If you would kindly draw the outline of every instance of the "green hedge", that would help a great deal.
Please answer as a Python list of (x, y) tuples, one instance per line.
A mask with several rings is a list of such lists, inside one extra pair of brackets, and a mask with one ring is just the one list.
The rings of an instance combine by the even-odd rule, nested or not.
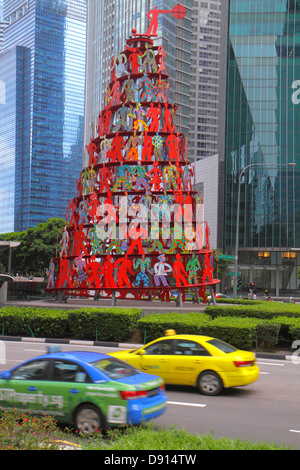
[(30, 336), (50, 338), (72, 338), (90, 340), (109, 341), (120, 342), (128, 340), (136, 330), (137, 326), (137, 321), (141, 316), (141, 310), (137, 309), (129, 309), (111, 308), (103, 309), (93, 308), (64, 310), (24, 307), (5, 307), (0, 309), (0, 334), (7, 336)]
[(225, 304), (212, 306), (207, 306), (205, 311), (213, 318), (220, 316), (231, 316), (255, 318), (266, 319), (272, 319), (277, 316), (294, 317), (300, 317), (300, 306), (296, 304), (288, 304), (288, 303), (260, 301), (259, 302), (254, 301), (250, 306), (248, 303), (237, 305), (229, 305)]
[[(156, 314), (143, 318), (138, 321), (138, 327), (141, 338), (148, 342), (164, 335), (164, 332), (169, 329), (174, 329), (177, 334), (192, 334), (216, 337), (239, 348), (247, 349), (255, 347), (256, 343), (256, 335), (263, 322), (259, 319), (243, 318), (219, 318), (213, 319), (208, 315), (204, 313), (192, 313), (183, 315), (176, 313), (168, 314)], [(279, 326), (276, 328), (279, 330)]]
[(123, 342), (129, 339), (136, 330), (138, 320), (141, 316), (141, 309), (127, 309), (117, 308), (105, 309), (87, 308), (85, 309), (75, 309), (68, 312), (70, 324), (71, 335), (79, 339), (93, 340), (97, 339), (100, 341)]
[(68, 337), (70, 332), (69, 327), (68, 313), (63, 310), (20, 307), (5, 307), (0, 309), (0, 334), (8, 336), (29, 336), (33, 335), (36, 337), (61, 338)]

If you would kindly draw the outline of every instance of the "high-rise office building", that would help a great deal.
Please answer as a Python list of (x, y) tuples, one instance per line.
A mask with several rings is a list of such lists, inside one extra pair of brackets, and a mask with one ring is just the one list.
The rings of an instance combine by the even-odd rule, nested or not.
[(0, 121), (0, 161), (1, 169), (0, 192), (0, 233), (14, 230), (19, 231), (24, 230), (52, 217), (64, 217), (67, 203), (70, 197), (76, 190), (76, 182), (83, 164), (86, 45), (86, 0), (4, 0), (3, 18), (8, 23), (4, 30), (3, 41), (3, 49), (0, 55)]
[[(103, 106), (106, 90), (109, 84), (111, 63), (112, 58), (122, 50), (126, 41), (132, 34), (133, 27), (139, 33), (145, 33), (149, 25), (149, 20), (146, 15), (155, 5), (160, 10), (170, 10), (178, 4), (177, 0), (88, 0), (88, 25), (87, 70), (85, 140), (86, 145), (95, 134), (98, 115)], [(159, 21), (155, 45), (163, 45), (166, 52), (165, 64), (169, 75), (170, 86), (168, 92), (169, 100), (178, 105), (176, 126), (188, 136), (190, 109), (191, 64), (192, 26), (192, 14), (193, 0), (184, 0), (179, 2), (186, 7), (187, 13), (184, 19), (176, 19), (171, 13), (159, 15)]]
[[(257, 288), (273, 290), (278, 294), (282, 290), (296, 290), (299, 284), (298, 269), (300, 262), (297, 249), (300, 245), (300, 182), (299, 178), (300, 156), (300, 92), (300, 0), (230, 0), (228, 44), (227, 97), (225, 147), (225, 223), (224, 248), (234, 254), (237, 223), (239, 235), (239, 268), (244, 286), (252, 281)], [(238, 205), (241, 215), (237, 218)], [(240, 204), (237, 198), (240, 188)]]

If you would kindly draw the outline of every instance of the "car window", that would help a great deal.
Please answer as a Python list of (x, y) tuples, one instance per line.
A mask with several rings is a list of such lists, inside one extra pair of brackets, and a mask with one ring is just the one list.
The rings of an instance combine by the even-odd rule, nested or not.
[(168, 355), (172, 354), (173, 350), (173, 348), (174, 340), (163, 340), (150, 345), (144, 349), (146, 355)]
[(69, 382), (75, 382), (86, 383), (86, 382), (90, 383), (91, 381), (88, 374), (86, 372), (80, 365), (72, 362), (61, 360), (54, 360), (52, 376), (52, 381)]
[(174, 353), (175, 355), (194, 356), (210, 356), (209, 352), (200, 344), (196, 342), (192, 341), (183, 340), (179, 340), (176, 345)]
[(229, 353), (233, 352), (237, 350), (236, 348), (220, 340), (216, 339), (211, 339), (213, 340), (206, 341), (210, 344), (216, 347), (225, 353)]
[(35, 360), (20, 366), (11, 373), (11, 379), (16, 380), (45, 380), (47, 376), (47, 372), (49, 364), (49, 360)]
[(122, 361), (121, 361), (114, 358), (110, 359), (104, 359), (91, 364), (100, 370), (110, 378), (113, 380), (117, 380), (122, 378), (126, 378), (137, 374), (140, 372), (136, 368)]

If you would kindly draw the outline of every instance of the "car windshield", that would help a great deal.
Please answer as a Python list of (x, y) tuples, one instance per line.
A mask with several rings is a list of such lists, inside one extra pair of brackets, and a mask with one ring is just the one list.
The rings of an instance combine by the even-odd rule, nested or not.
[(92, 365), (101, 371), (113, 380), (116, 380), (129, 377), (138, 374), (139, 372), (137, 369), (130, 365), (118, 360), (114, 358), (109, 359), (107, 358), (102, 360), (98, 361), (92, 363)]
[(225, 353), (229, 353), (233, 352), (237, 350), (236, 348), (220, 340), (216, 339), (212, 339), (206, 342), (214, 346), (219, 349), (223, 352)]

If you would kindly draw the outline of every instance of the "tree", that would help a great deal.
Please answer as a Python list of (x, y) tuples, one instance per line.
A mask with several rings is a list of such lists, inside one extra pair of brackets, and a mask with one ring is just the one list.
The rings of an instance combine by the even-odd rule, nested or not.
[[(41, 223), (33, 228), (30, 228), (23, 232), (13, 232), (1, 235), (1, 239), (5, 241), (20, 241), (22, 245), (12, 250), (12, 268), (15, 273), (19, 273), (25, 275), (44, 276), (46, 268), (49, 266), (49, 259), (56, 256), (57, 244), (61, 240), (63, 228), (65, 225), (65, 220), (58, 218), (53, 218), (44, 223)], [(8, 264), (8, 248), (3, 247), (0, 251), (0, 266), (6, 267), (4, 272), (7, 272)]]

